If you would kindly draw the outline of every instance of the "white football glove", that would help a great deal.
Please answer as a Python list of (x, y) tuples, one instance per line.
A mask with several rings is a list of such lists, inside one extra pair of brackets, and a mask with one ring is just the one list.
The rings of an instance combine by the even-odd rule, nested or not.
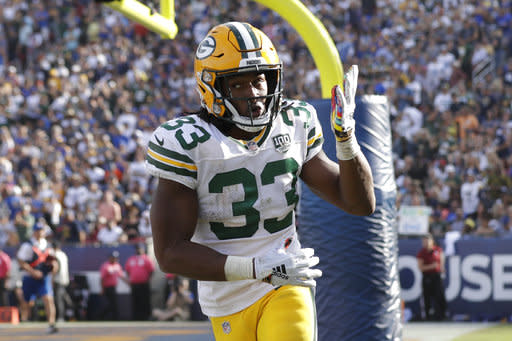
[(294, 253), (288, 252), (283, 248), (274, 253), (255, 258), (254, 263), (255, 277), (271, 284), (275, 286), (287, 285), (285, 284), (309, 287), (315, 287), (316, 283), (315, 278), (322, 276), (322, 270), (311, 268), (319, 263), (319, 258), (315, 256), (313, 248), (307, 248), (301, 249)]
[(358, 69), (358, 65), (353, 65), (345, 75), (344, 78), (343, 92), (339, 85), (335, 85), (332, 89), (331, 94), (331, 127), (336, 139), (336, 144), (337, 156), (339, 160), (349, 160), (354, 158), (360, 150), (360, 148), (355, 138), (355, 121), (353, 117), (356, 105), (355, 102), (355, 96), (357, 88)]

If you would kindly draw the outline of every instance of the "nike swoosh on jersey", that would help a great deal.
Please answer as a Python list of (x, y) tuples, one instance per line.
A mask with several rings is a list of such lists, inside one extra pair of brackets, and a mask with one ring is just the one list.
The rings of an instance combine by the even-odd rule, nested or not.
[(164, 142), (164, 141), (163, 137), (161, 140), (156, 134), (155, 137), (155, 138), (159, 145), (162, 146), (163, 146)]

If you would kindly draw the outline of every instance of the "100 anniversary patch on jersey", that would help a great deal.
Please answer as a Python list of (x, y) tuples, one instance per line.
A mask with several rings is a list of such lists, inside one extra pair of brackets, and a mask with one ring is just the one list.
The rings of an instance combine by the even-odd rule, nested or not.
[(284, 153), (288, 151), (290, 147), (292, 142), (289, 134), (279, 134), (279, 135), (272, 137), (272, 140), (276, 149), (277, 150), (282, 153)]

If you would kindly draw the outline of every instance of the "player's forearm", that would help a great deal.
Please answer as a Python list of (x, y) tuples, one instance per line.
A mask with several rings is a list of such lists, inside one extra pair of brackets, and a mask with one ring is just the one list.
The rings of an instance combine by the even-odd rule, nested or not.
[(226, 256), (210, 248), (190, 241), (182, 241), (176, 243), (172, 246), (167, 246), (161, 250), (155, 249), (155, 254), (159, 265), (162, 271), (166, 273), (172, 273), (198, 280), (217, 281), (225, 281), (224, 267)]
[(376, 202), (373, 184), (373, 178), (370, 167), (367, 160), (360, 151), (357, 156), (351, 160), (339, 161), (340, 172), (339, 183), (340, 192), (343, 199), (345, 212), (346, 211), (351, 214), (363, 216), (369, 215), (373, 213), (375, 209)]
[(336, 156), (338, 160), (339, 168), (339, 175), (337, 176), (338, 192), (336, 196), (335, 201), (339, 207), (351, 214), (363, 216), (372, 214), (375, 209), (375, 197), (373, 189), (373, 180), (371, 170), (365, 156), (363, 155), (355, 134), (355, 125), (354, 114), (356, 106), (355, 95), (356, 95), (359, 69), (357, 65), (352, 65), (344, 76), (343, 85), (339, 84), (335, 85), (332, 89), (331, 104), (331, 115), (330, 120), (331, 126), (336, 142)]

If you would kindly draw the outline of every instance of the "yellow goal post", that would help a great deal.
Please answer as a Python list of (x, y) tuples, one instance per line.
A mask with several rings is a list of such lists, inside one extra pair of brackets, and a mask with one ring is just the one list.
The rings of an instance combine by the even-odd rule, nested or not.
[(178, 28), (175, 22), (174, 0), (160, 0), (160, 13), (158, 9), (152, 8), (136, 0), (95, 0), (121, 13), (131, 20), (139, 23), (154, 32), (160, 34), (163, 38), (170, 39), (174, 39), (178, 31)]

